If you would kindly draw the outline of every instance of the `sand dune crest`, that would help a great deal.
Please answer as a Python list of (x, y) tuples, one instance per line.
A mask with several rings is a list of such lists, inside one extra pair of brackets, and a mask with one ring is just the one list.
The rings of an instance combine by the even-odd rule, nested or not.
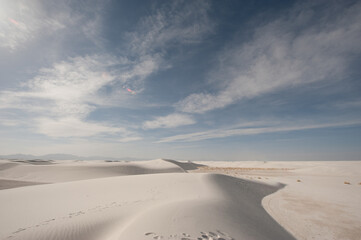
[[(203, 235), (211, 239), (267, 239), (272, 236), (282, 239), (293, 239), (290, 235), (271, 218), (262, 207), (261, 202), (264, 195), (276, 190), (280, 187), (254, 183), (216, 174), (207, 174), (168, 173), (160, 174), (112, 177), (25, 187), (5, 190), (0, 191), (0, 211), (8, 218), (0, 218), (2, 229), (0, 233), (0, 239), (64, 239), (170, 239), (197, 239)], [(260, 224), (267, 227), (259, 228)], [(230, 194), (236, 191), (238, 194)]]

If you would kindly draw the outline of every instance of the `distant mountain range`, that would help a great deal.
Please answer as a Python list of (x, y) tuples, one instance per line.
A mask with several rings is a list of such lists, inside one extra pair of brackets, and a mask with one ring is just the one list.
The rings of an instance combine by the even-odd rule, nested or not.
[(128, 157), (118, 158), (108, 157), (98, 156), (84, 157), (68, 154), (50, 154), (38, 156), (25, 154), (13, 154), (11, 155), (0, 155), (0, 159), (6, 159), (27, 160), (32, 160), (36, 159), (43, 160), (98, 160), (119, 161), (134, 161), (145, 160), (147, 159), (135, 158)]

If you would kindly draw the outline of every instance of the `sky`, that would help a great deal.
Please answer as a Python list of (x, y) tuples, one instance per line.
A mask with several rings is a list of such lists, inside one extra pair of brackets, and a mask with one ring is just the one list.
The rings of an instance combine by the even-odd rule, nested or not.
[(183, 160), (255, 160), (259, 161), (336, 160), (361, 160), (361, 1), (314, 0), (310, 1), (249, 1), (237, 0), (219, 1), (75, 0), (0, 0), (0, 154), (14, 154), (18, 153), (38, 155), (60, 153), (87, 156), (126, 157), (149, 159), (164, 158)]

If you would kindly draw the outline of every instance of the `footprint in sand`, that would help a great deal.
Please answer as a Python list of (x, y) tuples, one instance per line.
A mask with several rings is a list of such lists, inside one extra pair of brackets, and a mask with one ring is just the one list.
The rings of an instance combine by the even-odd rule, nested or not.
[(156, 235), (156, 234), (152, 232), (145, 233), (146, 236), (152, 235)]
[(146, 236), (149, 236), (153, 238), (154, 239), (163, 239), (163, 236), (157, 235), (158, 234), (151, 232), (145, 233)]
[(159, 239), (178, 240), (234, 240), (234, 238), (230, 237), (228, 234), (218, 230), (214, 231), (216, 232), (200, 232), (200, 236), (194, 237), (193, 238), (190, 234), (184, 233), (183, 233), (180, 235), (175, 234), (173, 235), (167, 236), (169, 237), (159, 235), (153, 232), (149, 232), (145, 233), (145, 235), (153, 238), (154, 239)]
[(20, 228), (16, 231), (12, 233), (15, 234), (17, 234), (18, 233), (26, 230), (26, 228)]

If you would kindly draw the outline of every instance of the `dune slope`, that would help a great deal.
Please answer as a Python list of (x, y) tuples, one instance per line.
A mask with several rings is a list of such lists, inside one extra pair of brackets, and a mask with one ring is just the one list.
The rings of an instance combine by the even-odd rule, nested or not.
[(185, 172), (182, 168), (172, 163), (157, 159), (158, 160), (131, 162), (116, 162), (94, 161), (43, 161), (39, 162), (29, 161), (8, 161), (4, 160), (0, 161), (0, 179), (9, 180), (27, 182), (49, 183), (71, 181), (118, 176), (143, 174), (166, 173), (180, 173)]
[(64, 240), (73, 239), (135, 239), (200, 239), (239, 239), (294, 239), (268, 215), (261, 205), (262, 198), (283, 186), (277, 185), (272, 186), (233, 178), (222, 175), (210, 174), (165, 173), (161, 174), (112, 177), (69, 182), (31, 186), (20, 188), (8, 189), (0, 191), (0, 211), (3, 215), (0, 219), (0, 239), (60, 239)]

